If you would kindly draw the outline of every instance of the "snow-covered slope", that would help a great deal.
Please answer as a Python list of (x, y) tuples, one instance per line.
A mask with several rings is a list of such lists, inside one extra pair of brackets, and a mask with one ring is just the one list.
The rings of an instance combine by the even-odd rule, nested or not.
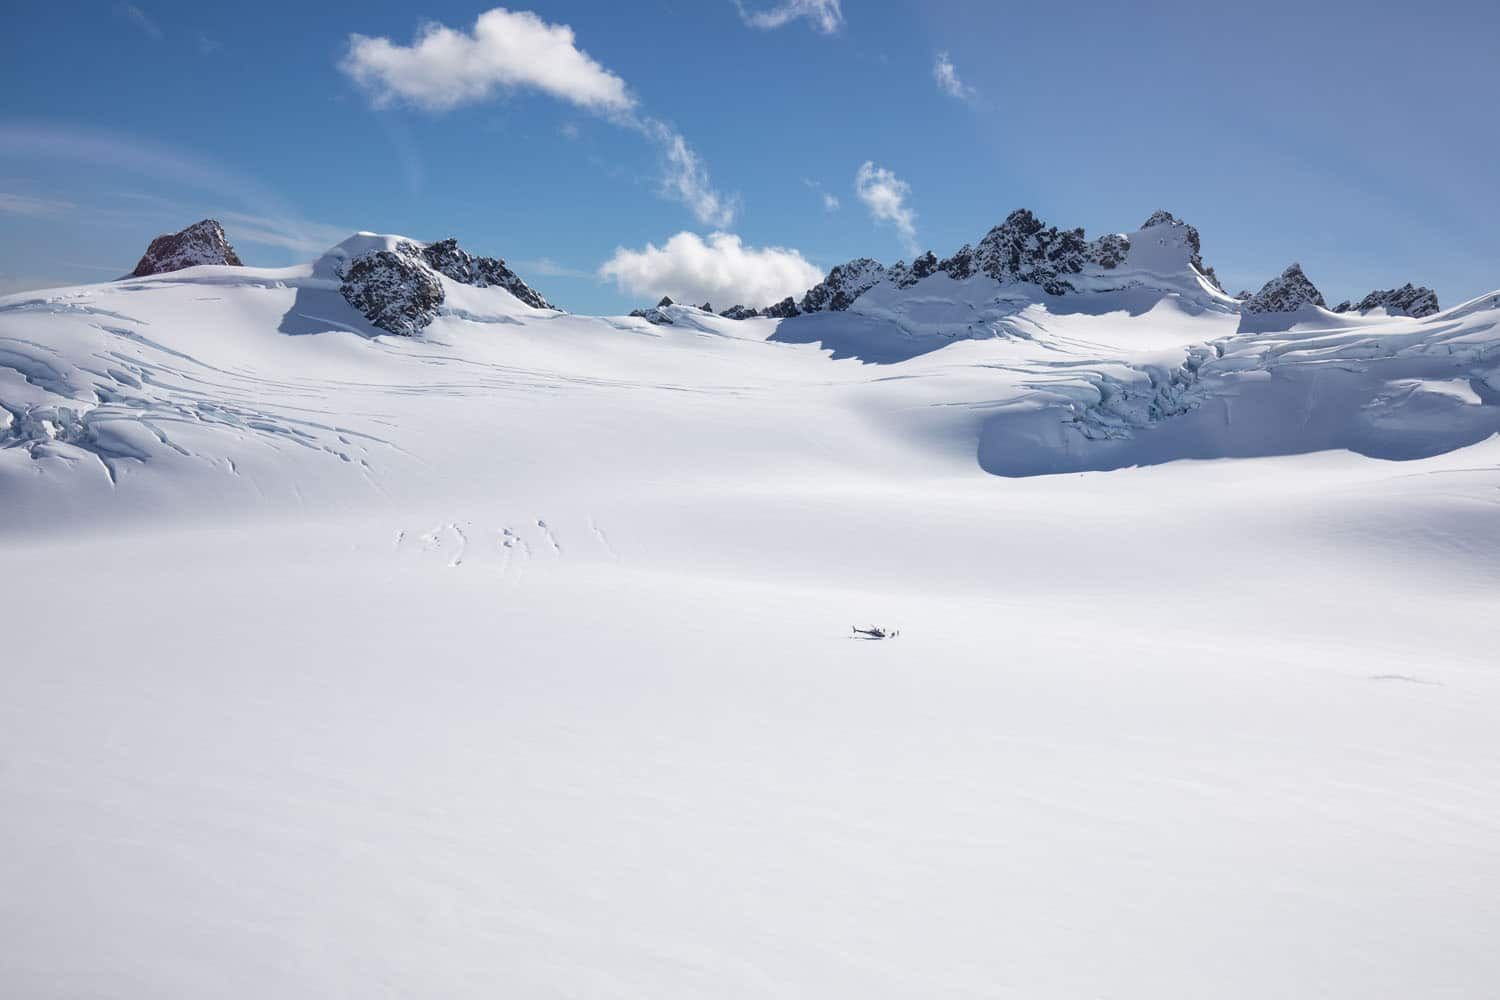
[[(0, 672), (0, 994), (20, 996), (871, 997), (1486, 997), (1500, 977), (1500, 683), (1492, 653), (1500, 510), (1500, 294), (1420, 318), (1300, 309), (1249, 315), (1208, 277), (1184, 223), (1160, 220), (1090, 251), (1063, 295), (975, 268), (875, 283), (841, 310), (738, 321), (671, 304), (663, 318), (575, 316), (527, 303), (501, 284), (458, 281), (419, 254), (438, 287), (412, 337), (379, 329), (344, 294), (352, 263), (409, 241), (364, 233), (303, 268), (212, 267), (0, 298), (0, 570), (8, 584)], [(900, 627), (895, 641), (853, 640), (851, 624)]]

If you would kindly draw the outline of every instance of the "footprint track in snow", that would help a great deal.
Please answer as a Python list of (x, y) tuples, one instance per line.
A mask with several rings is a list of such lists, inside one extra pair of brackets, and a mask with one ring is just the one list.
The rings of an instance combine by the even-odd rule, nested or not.
[[(490, 527), (470, 519), (445, 521), (425, 530), (396, 529), (389, 543), (396, 553), (440, 554), (450, 569), (487, 563), (503, 578), (518, 580), (525, 565), (548, 552), (551, 559), (560, 559), (570, 550), (564, 546), (553, 522), (542, 516), (519, 523), (501, 524)], [(588, 516), (585, 524), (599, 546), (590, 557), (597, 558), (599, 553), (612, 562), (621, 562), (621, 556), (604, 530), (592, 516)], [(498, 568), (492, 562), (498, 559)]]

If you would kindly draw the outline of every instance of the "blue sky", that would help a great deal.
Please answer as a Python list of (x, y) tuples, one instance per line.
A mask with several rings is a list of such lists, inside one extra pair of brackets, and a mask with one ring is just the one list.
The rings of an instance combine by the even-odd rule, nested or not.
[(1332, 301), (1410, 280), (1433, 285), (1446, 305), (1500, 287), (1500, 139), (1495, 102), (1500, 90), (1500, 15), (1493, 4), (1439, 2), (1388, 10), (1373, 4), (1031, 4), (806, 0), (531, 3), (491, 16), (477, 3), (359, 4), (21, 3), (0, 11), (0, 289), (101, 280), (129, 269), (151, 237), (209, 214), (221, 218), (248, 264), (294, 264), (358, 228), (436, 239), (452, 234), (473, 251), (503, 256), (550, 297), (576, 312), (622, 311), (669, 284), (763, 290), (861, 254), (891, 262), (919, 247), (950, 253), (1020, 206), (1090, 233), (1132, 230), (1156, 207), (1169, 208), (1202, 230), (1205, 256), (1232, 290), (1256, 287), (1297, 259)]

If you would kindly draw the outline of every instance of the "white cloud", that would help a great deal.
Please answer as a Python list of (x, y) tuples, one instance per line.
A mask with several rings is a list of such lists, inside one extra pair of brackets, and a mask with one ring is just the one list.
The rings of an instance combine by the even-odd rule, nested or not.
[(844, 23), (839, 0), (786, 0), (771, 8), (757, 11), (747, 10), (742, 0), (736, 0), (736, 5), (743, 21), (749, 26), (764, 30), (779, 28), (795, 20), (807, 19), (816, 30), (824, 34), (835, 34)]
[(161, 40), (164, 36), (162, 29), (137, 6), (127, 3), (118, 3), (115, 7), (116, 14), (131, 21), (142, 31), (154, 40)]
[(33, 197), (19, 194), (0, 192), (0, 213), (37, 217), (57, 214), (68, 211), (76, 207), (73, 203), (66, 201)]
[(934, 78), (940, 90), (949, 96), (961, 100), (966, 100), (975, 96), (975, 89), (962, 82), (947, 52), (939, 52), (936, 57), (933, 70)]
[(838, 211), (840, 207), (840, 201), (836, 196), (830, 193), (825, 192), (821, 195), (825, 211), (832, 213)]
[(705, 240), (692, 232), (680, 232), (659, 248), (649, 242), (643, 250), (617, 249), (613, 257), (599, 268), (599, 277), (613, 280), (621, 291), (639, 298), (653, 300), (663, 295), (694, 304), (710, 302), (722, 309), (737, 304), (760, 308), (790, 295), (799, 295), (823, 278), (822, 272), (795, 250), (778, 247), (745, 247), (738, 236), (716, 231)]
[(874, 219), (879, 222), (888, 222), (894, 225), (910, 252), (917, 253), (914, 210), (906, 203), (912, 191), (910, 185), (900, 179), (891, 171), (867, 161), (858, 170), (855, 180), (855, 190), (861, 201), (866, 205)]
[(700, 224), (717, 227), (730, 226), (736, 213), (736, 200), (715, 190), (700, 156), (679, 132), (659, 119), (638, 114), (638, 102), (624, 81), (578, 48), (570, 26), (548, 23), (532, 12), (494, 8), (479, 15), (471, 32), (458, 31), (436, 23), (424, 25), (411, 46), (398, 45), (387, 38), (353, 34), (339, 68), (372, 96), (376, 108), (403, 101), (434, 113), (492, 97), (498, 89), (538, 90), (644, 135), (657, 145), (663, 160), (662, 193), (687, 205)]
[(423, 26), (412, 46), (401, 46), (385, 38), (353, 34), (339, 68), (372, 94), (378, 107), (402, 100), (428, 110), (444, 110), (490, 97), (497, 88), (534, 89), (595, 112), (624, 114), (637, 105), (622, 79), (577, 48), (572, 27), (547, 23), (532, 12), (494, 8), (479, 15), (470, 34), (433, 23)]

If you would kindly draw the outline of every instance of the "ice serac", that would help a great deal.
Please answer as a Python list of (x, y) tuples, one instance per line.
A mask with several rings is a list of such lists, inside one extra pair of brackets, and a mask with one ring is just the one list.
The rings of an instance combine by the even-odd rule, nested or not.
[(315, 265), (315, 273), (330, 273), (339, 280), (341, 295), (376, 327), (401, 336), (416, 336), (440, 314), (447, 295), (443, 279), (473, 288), (500, 288), (526, 307), (551, 310), (556, 308), (499, 259), (471, 255), (450, 238), (431, 244), (361, 233), (334, 248)]
[(219, 222), (212, 219), (204, 219), (176, 233), (158, 236), (150, 243), (146, 252), (128, 277), (140, 277), (176, 271), (202, 265), (243, 266)]
[(1259, 292), (1244, 301), (1242, 308), (1244, 312), (1257, 314), (1294, 312), (1308, 305), (1326, 308), (1325, 300), (1317, 288), (1305, 274), (1299, 263), (1293, 263), (1279, 276), (1266, 283)]
[(1333, 309), (1338, 313), (1358, 312), (1365, 313), (1383, 309), (1389, 314), (1419, 318), (1434, 314), (1441, 310), (1436, 293), (1430, 288), (1408, 284), (1396, 289), (1372, 291), (1356, 304), (1346, 300)]
[(887, 277), (886, 269), (876, 260), (869, 258), (859, 258), (834, 267), (822, 282), (807, 291), (800, 302), (800, 310), (804, 313), (827, 311), (846, 311), (858, 296)]

